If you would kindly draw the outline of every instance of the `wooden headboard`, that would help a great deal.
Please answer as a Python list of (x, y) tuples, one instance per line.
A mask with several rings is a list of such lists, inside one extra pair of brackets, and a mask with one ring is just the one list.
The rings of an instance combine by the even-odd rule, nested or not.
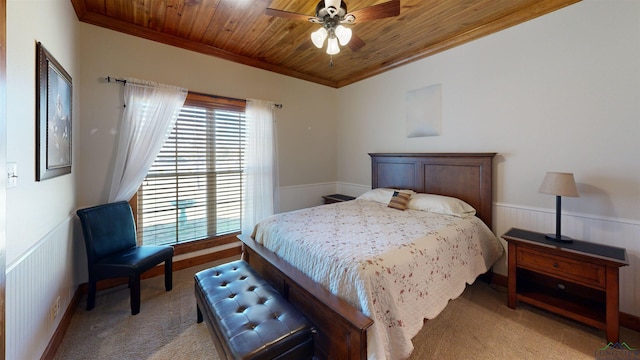
[(409, 189), (422, 193), (429, 193), (456, 197), (466, 202), (476, 209), (476, 214), (488, 227), (492, 229), (492, 160), (496, 153), (370, 153), (372, 164), (372, 188), (390, 188)]

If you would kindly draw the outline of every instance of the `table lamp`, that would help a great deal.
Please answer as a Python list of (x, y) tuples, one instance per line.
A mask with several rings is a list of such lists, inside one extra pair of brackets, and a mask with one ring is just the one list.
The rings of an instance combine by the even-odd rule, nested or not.
[(547, 172), (538, 192), (546, 194), (556, 195), (556, 230), (555, 234), (546, 234), (546, 238), (552, 240), (562, 242), (572, 242), (572, 238), (561, 235), (561, 196), (579, 197), (574, 177), (572, 173), (554, 172)]

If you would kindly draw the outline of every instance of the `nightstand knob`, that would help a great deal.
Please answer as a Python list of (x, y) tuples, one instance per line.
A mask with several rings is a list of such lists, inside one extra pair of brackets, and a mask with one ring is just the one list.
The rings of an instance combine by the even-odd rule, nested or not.
[(566, 290), (566, 286), (564, 284), (560, 283), (559, 283), (556, 285), (558, 289), (562, 290)]
[(556, 268), (560, 267), (559, 266), (559, 264), (557, 263), (553, 263), (553, 267)]

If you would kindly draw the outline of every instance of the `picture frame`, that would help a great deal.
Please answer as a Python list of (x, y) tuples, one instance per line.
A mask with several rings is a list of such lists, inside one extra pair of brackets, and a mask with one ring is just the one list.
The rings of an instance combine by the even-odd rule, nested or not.
[(440, 83), (407, 92), (405, 96), (406, 108), (407, 138), (425, 137), (432, 136), (440, 136), (442, 125), (442, 87)]
[(50, 54), (39, 41), (36, 45), (36, 173), (36, 182), (70, 173), (72, 161), (72, 78), (51, 54)]

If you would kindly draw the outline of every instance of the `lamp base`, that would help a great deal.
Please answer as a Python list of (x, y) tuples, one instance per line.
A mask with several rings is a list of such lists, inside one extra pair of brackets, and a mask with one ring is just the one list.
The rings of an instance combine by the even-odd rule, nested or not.
[(550, 240), (556, 241), (559, 242), (570, 243), (574, 240), (572, 238), (562, 235), (559, 236), (559, 237), (555, 234), (546, 234), (545, 237), (546, 238)]

